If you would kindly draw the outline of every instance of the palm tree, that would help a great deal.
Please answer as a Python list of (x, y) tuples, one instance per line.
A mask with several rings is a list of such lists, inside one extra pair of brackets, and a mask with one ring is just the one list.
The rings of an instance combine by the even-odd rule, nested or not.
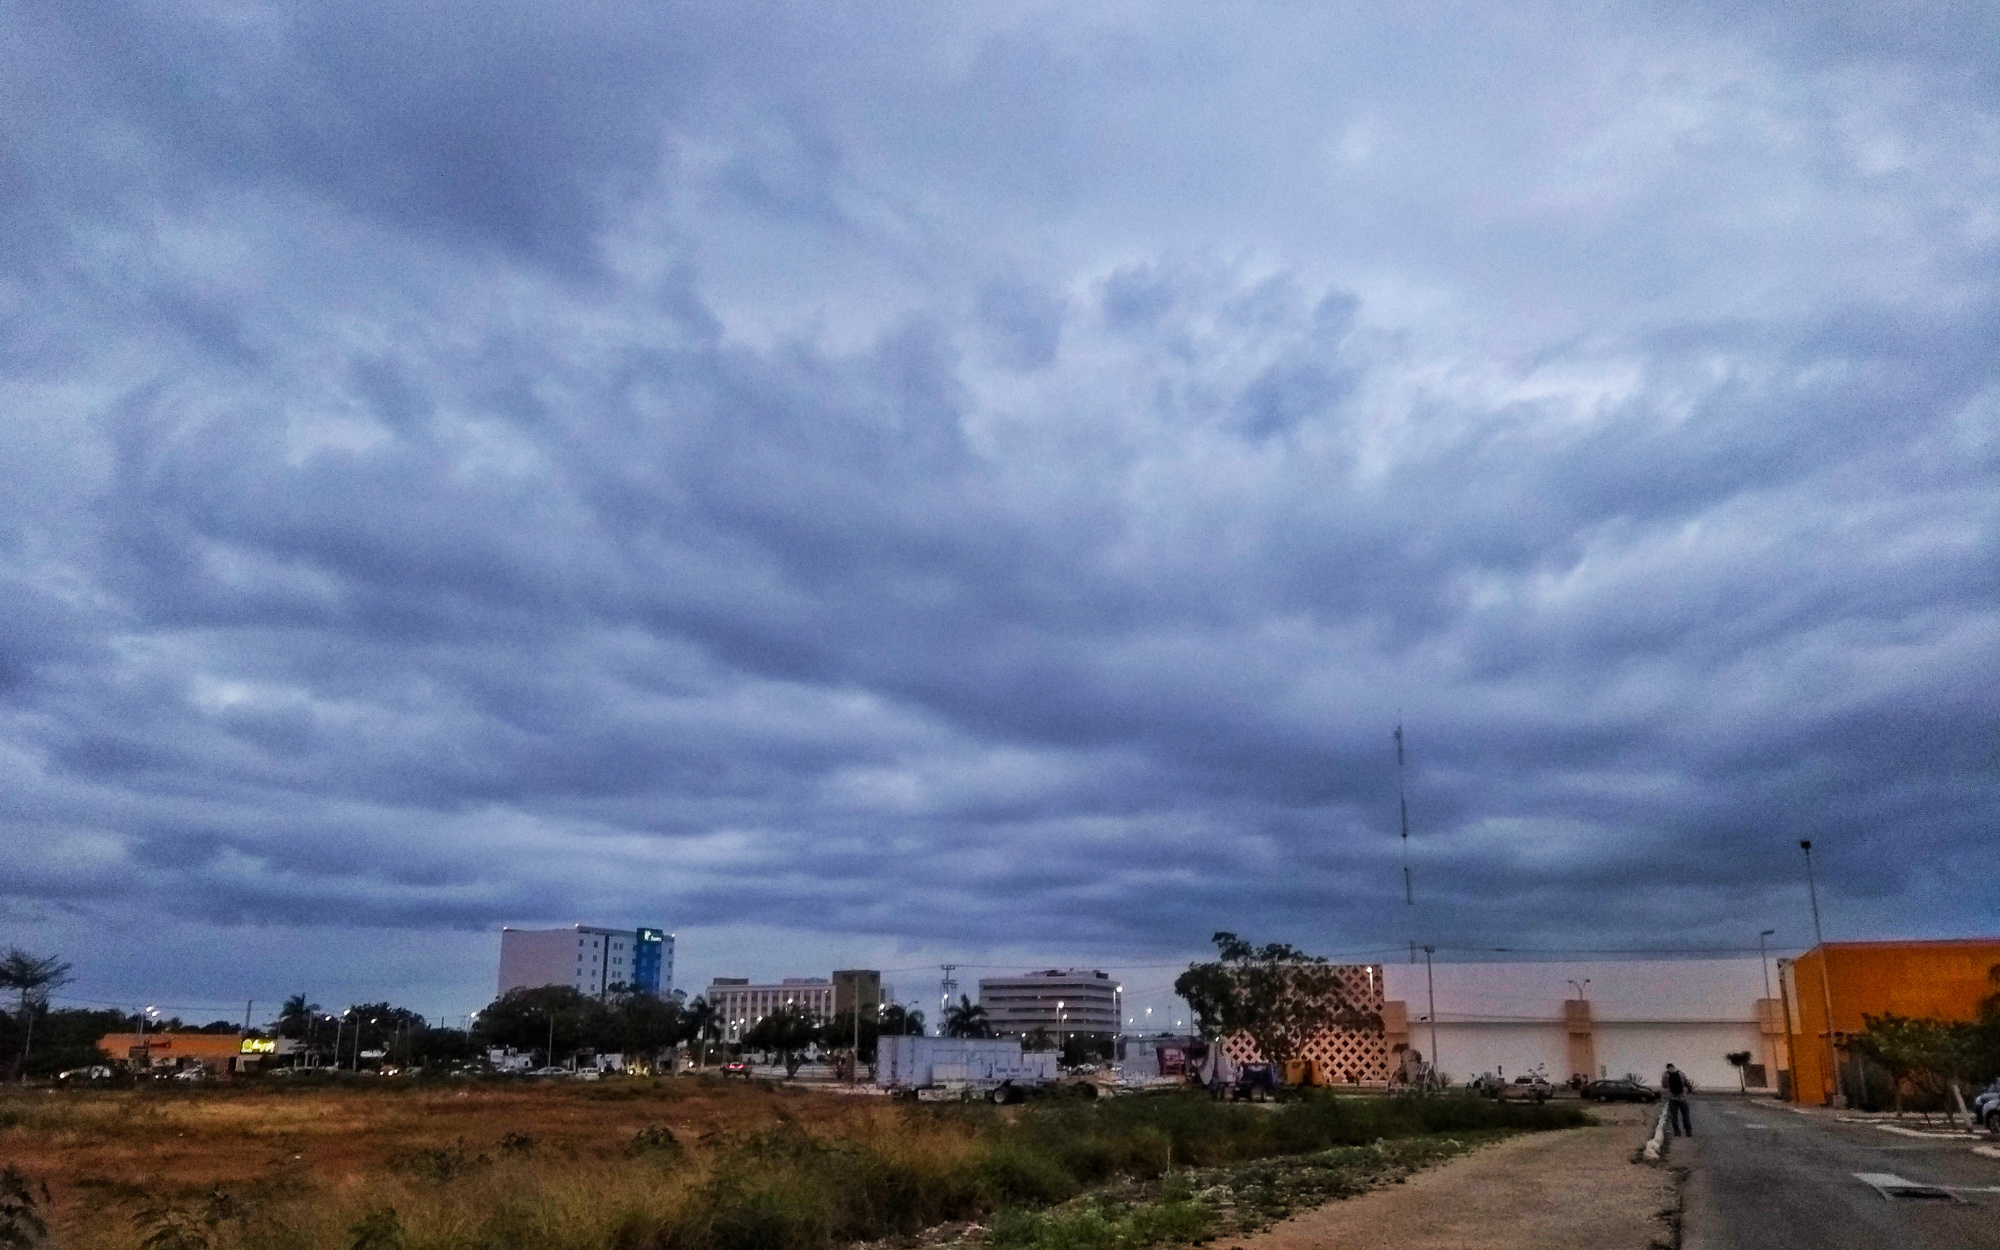
[(35, 1012), (45, 1008), (49, 992), (69, 981), (71, 966), (54, 956), (38, 959), (19, 948), (10, 948), (0, 959), (0, 989), (18, 990), (19, 1008), (26, 1025), (23, 1049), (15, 1069), (25, 1080), (25, 1069), (31, 1047)]
[(919, 1010), (911, 1010), (900, 1004), (890, 1004), (881, 1010), (879, 1032), (881, 1036), (924, 1036), (924, 1014)]
[(963, 1038), (985, 1038), (991, 1036), (991, 1028), (986, 1011), (982, 1005), (972, 1003), (967, 996), (961, 995), (960, 1004), (947, 1006), (944, 1015), (944, 1032), (946, 1037)]
[(682, 1028), (684, 1037), (696, 1046), (697, 1064), (705, 1068), (706, 1044), (709, 1039), (720, 1037), (723, 1023), (715, 1007), (703, 996), (696, 996), (682, 1014)]
[(277, 1030), (280, 1036), (301, 1040), (307, 1037), (321, 1009), (319, 1004), (309, 1002), (307, 994), (299, 993), (286, 999), (278, 1015)]

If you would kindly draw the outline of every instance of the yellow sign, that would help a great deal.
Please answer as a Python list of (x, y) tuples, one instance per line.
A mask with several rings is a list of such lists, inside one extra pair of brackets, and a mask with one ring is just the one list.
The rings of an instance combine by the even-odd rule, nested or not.
[(248, 1054), (272, 1054), (276, 1052), (276, 1041), (272, 1039), (246, 1038), (241, 1043), (241, 1053)]

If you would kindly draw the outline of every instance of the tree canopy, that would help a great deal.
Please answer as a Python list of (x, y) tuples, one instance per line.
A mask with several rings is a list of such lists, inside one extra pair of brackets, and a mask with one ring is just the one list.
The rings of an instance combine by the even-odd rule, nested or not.
[(1259, 947), (1227, 931), (1212, 935), (1219, 954), (1217, 960), (1192, 964), (1175, 982), (1175, 993), (1189, 1002), (1202, 1036), (1213, 1039), (1240, 1032), (1249, 1035), (1266, 1061), (1283, 1066), (1310, 1037), (1331, 1028), (1380, 1028), (1380, 1016), (1363, 1010), (1348, 1000), (1338, 966), (1286, 944), (1272, 943)]
[(982, 1005), (971, 1002), (968, 996), (962, 995), (958, 1003), (947, 1007), (944, 1014), (944, 1033), (946, 1037), (961, 1038), (985, 1038), (992, 1036), (992, 1028), (987, 1012)]
[(550, 1064), (586, 1049), (604, 1053), (643, 1054), (661, 1051), (685, 1039), (690, 1021), (677, 1001), (641, 993), (618, 994), (602, 1001), (586, 996), (568, 985), (513, 989), (487, 1006), (474, 1022), (473, 1040), (483, 1046), (510, 1047), (520, 1051), (546, 1052)]
[(795, 1076), (807, 1049), (821, 1040), (822, 1022), (818, 1017), (799, 1009), (786, 1006), (757, 1021), (742, 1039), (746, 1047), (776, 1054), (784, 1065), (788, 1076)]

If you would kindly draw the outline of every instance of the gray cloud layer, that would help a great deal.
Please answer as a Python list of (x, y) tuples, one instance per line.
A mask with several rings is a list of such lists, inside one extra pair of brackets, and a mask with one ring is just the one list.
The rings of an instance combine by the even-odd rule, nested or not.
[[(1795, 838), (1818, 837), (1850, 932), (1949, 933), (1988, 923), (2000, 723), (2000, 87), (1980, 6), (1656, 16), (1519, 6), (1351, 14), (1142, 5), (1112, 10), (492, 5), (457, 9), (138, 4), (23, 14), (0, 54), (0, 464), (0, 928), (111, 957), (110, 915), (195, 927), (374, 925), (414, 934), (536, 920), (665, 918), (698, 947), (704, 927), (745, 923), (922, 951), (1185, 952), (1220, 925), (1318, 944), (1677, 945), (1799, 925)], [(1410, 721), (1419, 917), (1402, 909), (1390, 726)]]

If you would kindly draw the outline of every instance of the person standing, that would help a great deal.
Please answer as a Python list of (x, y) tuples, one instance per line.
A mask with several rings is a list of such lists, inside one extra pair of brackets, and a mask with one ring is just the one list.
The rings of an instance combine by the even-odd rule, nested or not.
[(1671, 1063), (1667, 1063), (1662, 1079), (1662, 1085), (1668, 1097), (1668, 1115), (1670, 1128), (1674, 1136), (1693, 1136), (1688, 1098), (1693, 1088), (1692, 1082)]

